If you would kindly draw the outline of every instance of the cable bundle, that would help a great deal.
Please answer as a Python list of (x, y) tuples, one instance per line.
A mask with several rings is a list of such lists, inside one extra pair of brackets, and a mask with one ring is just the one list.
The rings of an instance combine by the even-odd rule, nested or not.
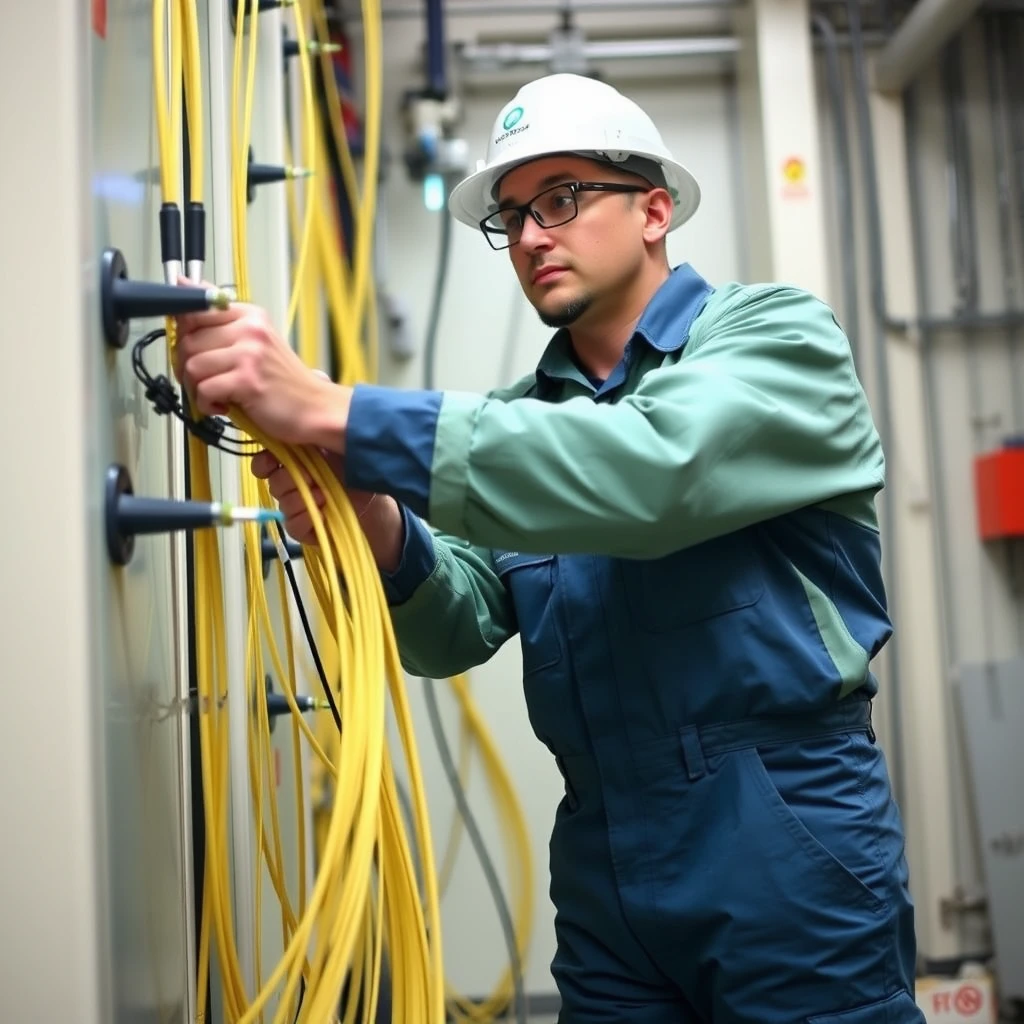
[[(236, 409), (229, 412), (242, 446), (266, 447), (293, 476), (313, 521), (317, 544), (304, 549), (304, 561), (319, 614), (320, 633), (313, 651), (332, 709), (311, 731), (295, 703), (298, 656), (285, 614), (283, 653), (274, 632), (265, 586), (259, 526), (245, 527), (245, 564), (248, 605), (245, 669), (250, 791), (256, 822), (254, 993), (247, 991), (236, 941), (228, 818), (231, 798), (229, 765), (228, 662), (219, 535), (213, 530), (194, 534), (196, 683), (206, 829), (203, 912), (200, 930), (197, 1019), (204, 1022), (212, 950), (216, 949), (224, 1020), (290, 1022), (373, 1021), (386, 948), (393, 1020), (443, 1024), (446, 1000), (437, 880), (424, 789), (399, 656), (376, 566), (347, 496), (328, 464), (314, 449), (287, 447), (264, 435)], [(363, 0), (367, 74), (367, 140), (361, 191), (346, 142), (333, 70), (324, 44), (330, 40), (323, 0), (292, 2), (302, 77), (302, 158), (309, 171), (301, 216), (293, 188), (289, 187), (294, 274), (285, 330), (297, 325), (299, 356), (311, 367), (319, 361), (321, 294), (327, 301), (341, 382), (354, 383), (376, 373), (378, 331), (371, 262), (380, 141), (382, 56), (380, 0)], [(182, 85), (188, 117), (189, 176), (186, 209), (188, 227), (202, 231), (203, 166), (203, 89), (195, 0), (153, 0), (153, 55), (162, 198), (161, 226), (180, 232)], [(257, 0), (240, 0), (233, 61), (231, 138), (234, 277), (240, 301), (250, 298), (246, 222), (248, 161), (259, 27)], [(516, 850), (510, 865), (517, 878), (516, 963), (524, 953), (533, 911), (530, 853), (522, 809), (463, 678), (452, 682), (461, 707), (464, 743), (473, 736), (483, 752), (488, 779), (502, 807), (507, 836)], [(261, 697), (268, 660), (291, 708), (298, 820), (299, 887), (295, 906), (287, 892), (266, 707)], [(339, 249), (340, 219), (326, 174), (325, 134), (314, 105), (306, 17), (311, 19), (321, 49), (331, 138), (349, 197), (360, 196), (351, 263)], [(317, 805), (317, 878), (307, 887), (301, 739), (306, 738), (331, 801)], [(265, 972), (260, 955), (263, 862), (280, 903), (284, 955)], [(507, 1008), (513, 993), (508, 971), (490, 998), (478, 1005), (449, 990), (449, 1009), (456, 1019), (481, 1023)], [(188, 436), (190, 487), (194, 499), (213, 499), (208, 437), (193, 429)], [(411, 789), (405, 821), (385, 736), (387, 699), (394, 710)], [(242, 463), (239, 484), (244, 503), (270, 505), (270, 494)], [(285, 574), (294, 579), (281, 539), (275, 577), (281, 609), (289, 607)], [(190, 271), (201, 266), (202, 239), (186, 251)], [(318, 510), (302, 471), (327, 498)], [(165, 324), (169, 359), (174, 356), (175, 323)], [(411, 825), (419, 861), (419, 878), (406, 831)], [(173, 274), (175, 247), (164, 251), (166, 273)]]

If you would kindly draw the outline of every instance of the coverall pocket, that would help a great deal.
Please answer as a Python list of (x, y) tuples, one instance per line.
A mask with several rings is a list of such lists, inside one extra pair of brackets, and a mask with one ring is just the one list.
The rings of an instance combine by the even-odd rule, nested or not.
[(924, 1024), (925, 1017), (910, 994), (906, 990), (901, 990), (880, 1001), (843, 1011), (807, 1017), (807, 1024)]
[(524, 678), (536, 674), (557, 664), (563, 657), (555, 614), (555, 588), (557, 580), (557, 558), (553, 555), (533, 555), (516, 552), (495, 552), (493, 558), (497, 573), (512, 596), (519, 628), (522, 656), (522, 669)]
[(665, 633), (751, 606), (759, 600), (764, 590), (764, 577), (753, 542), (746, 530), (705, 542), (658, 559), (623, 562), (624, 587), (633, 617), (639, 630), (653, 633)]
[[(766, 807), (779, 827), (788, 837), (788, 843), (793, 849), (794, 885), (812, 885), (815, 877), (824, 882), (840, 901), (851, 901), (875, 913), (882, 913), (887, 905), (815, 835), (784, 799), (756, 749), (748, 748), (737, 752), (750, 776), (760, 791)], [(871, 836), (864, 836), (863, 843), (871, 844)]]

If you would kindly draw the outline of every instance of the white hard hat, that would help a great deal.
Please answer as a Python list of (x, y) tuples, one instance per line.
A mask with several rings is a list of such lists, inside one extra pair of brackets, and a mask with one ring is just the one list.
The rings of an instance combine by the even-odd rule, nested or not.
[(494, 194), (499, 180), (516, 166), (548, 155), (568, 153), (621, 164), (640, 158), (659, 165), (676, 206), (669, 230), (678, 227), (691, 217), (700, 203), (700, 189), (695, 179), (685, 167), (674, 160), (650, 117), (638, 105), (607, 84), (584, 76), (562, 73), (544, 77), (525, 84), (497, 115), (489, 140), (486, 159), (478, 170), (459, 183), (451, 192), (448, 206), (455, 219), (474, 227), (499, 207)]

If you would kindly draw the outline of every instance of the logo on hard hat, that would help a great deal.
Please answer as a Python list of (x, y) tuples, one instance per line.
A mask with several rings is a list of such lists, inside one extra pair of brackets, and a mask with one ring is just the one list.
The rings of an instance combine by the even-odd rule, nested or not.
[(503, 128), (507, 131), (514, 127), (522, 118), (524, 114), (524, 108), (516, 106), (506, 116), (503, 122)]

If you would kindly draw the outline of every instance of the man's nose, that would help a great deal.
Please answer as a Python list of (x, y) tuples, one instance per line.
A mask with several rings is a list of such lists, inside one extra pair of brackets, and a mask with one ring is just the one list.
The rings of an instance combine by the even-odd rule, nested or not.
[(550, 231), (540, 226), (532, 216), (527, 216), (524, 221), (519, 242), (520, 247), (525, 251), (532, 252), (550, 248), (551, 244)]

